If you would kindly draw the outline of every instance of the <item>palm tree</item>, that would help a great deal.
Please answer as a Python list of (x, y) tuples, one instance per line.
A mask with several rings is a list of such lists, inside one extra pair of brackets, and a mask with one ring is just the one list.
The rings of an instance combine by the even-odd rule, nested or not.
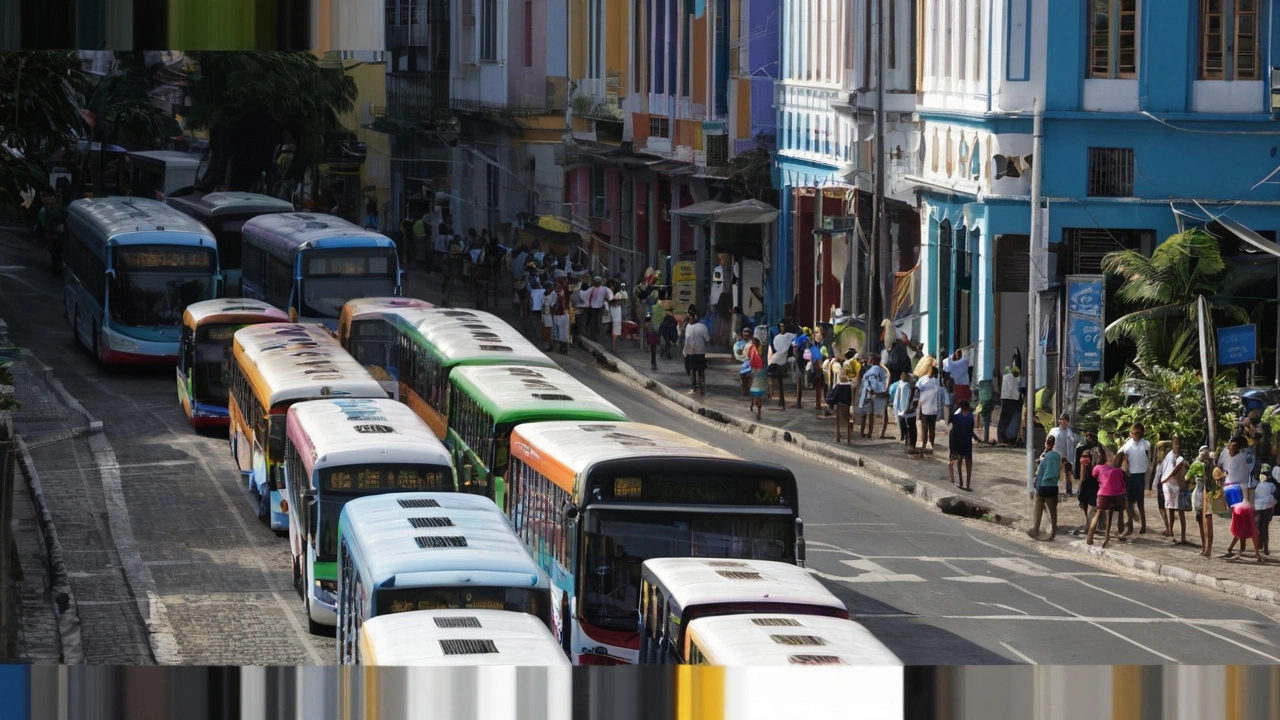
[(74, 142), (86, 127), (81, 111), (84, 106), (83, 94), (88, 85), (88, 78), (75, 51), (16, 51), (0, 53), (0, 203), (16, 203), (20, 201), (20, 193), (29, 187), (40, 189), (47, 188), (47, 172), (38, 164), (41, 159)]
[(1171, 236), (1156, 248), (1150, 258), (1134, 250), (1115, 251), (1105, 256), (1101, 264), (1103, 271), (1124, 280), (1116, 298), (1135, 308), (1107, 326), (1105, 332), (1108, 342), (1127, 337), (1138, 347), (1135, 365), (1146, 374), (1160, 366), (1178, 368), (1192, 365), (1198, 351), (1197, 299), (1206, 296), (1212, 317), (1248, 323), (1248, 313), (1237, 305), (1212, 300), (1229, 278), (1229, 269), (1223, 259), (1217, 238), (1200, 229), (1192, 229)]

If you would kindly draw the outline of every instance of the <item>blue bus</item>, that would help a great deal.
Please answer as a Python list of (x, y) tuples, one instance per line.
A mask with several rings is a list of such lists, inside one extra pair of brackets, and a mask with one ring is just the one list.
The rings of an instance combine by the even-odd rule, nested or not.
[(396, 296), (401, 294), (401, 272), (394, 241), (384, 235), (366, 230), (335, 216), (313, 213), (288, 212), (256, 216), (242, 226), (242, 260), (241, 293), (245, 297), (263, 300), (289, 313), (294, 322), (320, 322), (335, 331), (344, 304), (354, 298)]
[(217, 298), (222, 283), (215, 238), (203, 224), (160, 202), (143, 198), (107, 197), (82, 199), (72, 202), (68, 210), (64, 251), (64, 306), (75, 337), (104, 364), (177, 363), (184, 310), (192, 303)]
[(375, 616), (408, 611), (464, 608), (514, 611), (533, 615), (550, 629), (550, 581), (494, 502), (479, 495), (442, 492), (406, 492), (360, 497), (346, 502), (338, 521), (337, 664), (351, 664), (355, 659), (363, 622)]

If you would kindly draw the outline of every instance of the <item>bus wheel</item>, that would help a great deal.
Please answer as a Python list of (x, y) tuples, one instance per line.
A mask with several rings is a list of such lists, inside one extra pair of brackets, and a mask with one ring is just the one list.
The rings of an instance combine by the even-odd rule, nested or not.
[(308, 632), (314, 635), (321, 635), (325, 633), (325, 627), (313, 621), (310, 609), (310, 603), (308, 595), (310, 583), (305, 581), (310, 581), (309, 572), (302, 576), (304, 591), (302, 594), (302, 600), (304, 612), (307, 620)]
[(99, 340), (99, 333), (95, 330), (92, 334), (92, 353), (97, 360), (101, 365), (103, 361)]
[(260, 520), (269, 525), (269, 519), (270, 513), (269, 509), (270, 499), (270, 493), (264, 488), (258, 494), (258, 506), (257, 515)]
[(305, 595), (304, 591), (303, 580), (300, 569), (300, 564), (298, 558), (294, 557), (292, 561), (293, 580), (295, 589), (304, 600), (305, 602)]

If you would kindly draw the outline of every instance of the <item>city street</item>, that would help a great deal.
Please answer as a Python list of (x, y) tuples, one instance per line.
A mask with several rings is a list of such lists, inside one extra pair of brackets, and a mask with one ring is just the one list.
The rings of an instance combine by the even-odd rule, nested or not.
[[(556, 359), (636, 421), (663, 425), (745, 456), (788, 465), (797, 476), (808, 545), (808, 566), (845, 601), (852, 613), (908, 664), (1046, 663), (1061, 664), (1280, 663), (1280, 631), (1274, 606), (1231, 601), (1189, 586), (1133, 580), (1083, 563), (1048, 557), (984, 524), (942, 515), (906, 497), (779, 446), (724, 431), (605, 376), (583, 352)], [(127, 576), (134, 595), (150, 596), (155, 661), (200, 664), (315, 664), (333, 662), (333, 640), (307, 634), (301, 603), (291, 584), (287, 543), (257, 521), (222, 434), (195, 434), (186, 422), (175, 395), (173, 370), (104, 371), (73, 342), (60, 305), (61, 287), (38, 250), (13, 233), (0, 233), (0, 315), (9, 323), (14, 343), (31, 350), (106, 429), (85, 445), (91, 452), (69, 452), (57, 441), (33, 451), (56, 521), (73, 513), (57, 504), (77, 496), (91, 520), (59, 528), (67, 555), (88, 549), (69, 539), (81, 536), (112, 544), (99, 563), (105, 576), (138, 560)], [(94, 609), (95, 573), (83, 569), (71, 577), (78, 605)], [(121, 630), (105, 618), (82, 622), (86, 648)], [(143, 623), (141, 612), (115, 615), (138, 625)], [(39, 432), (19, 423), (19, 433)]]

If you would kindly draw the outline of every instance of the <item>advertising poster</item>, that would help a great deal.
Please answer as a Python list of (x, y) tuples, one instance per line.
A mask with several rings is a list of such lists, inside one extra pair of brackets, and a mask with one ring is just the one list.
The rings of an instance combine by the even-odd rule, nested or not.
[(1105, 284), (1103, 275), (1069, 275), (1066, 280), (1067, 296), (1066, 352), (1066, 367), (1084, 372), (1101, 372), (1105, 343), (1104, 294)]

